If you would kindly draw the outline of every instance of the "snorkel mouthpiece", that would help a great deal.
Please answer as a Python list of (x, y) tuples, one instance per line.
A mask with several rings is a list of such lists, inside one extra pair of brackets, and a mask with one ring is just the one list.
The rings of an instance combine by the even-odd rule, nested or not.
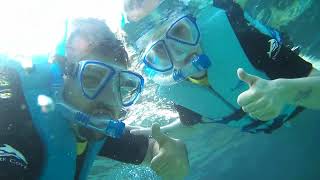
[(194, 58), (192, 62), (194, 66), (196, 66), (200, 68), (202, 69), (200, 70), (206, 70), (211, 66), (211, 62), (209, 58), (209, 57), (204, 54), (199, 55), (201, 56), (196, 56), (196, 58)]
[(170, 86), (178, 83), (190, 77), (206, 71), (211, 65), (212, 64), (208, 56), (207, 56), (203, 54), (199, 55), (195, 55), (190, 62), (180, 69), (176, 69), (172, 70), (169, 72), (163, 72), (165, 73), (160, 72), (156, 72), (152, 69), (150, 74), (150, 72), (145, 72), (149, 75), (153, 75), (151, 77), (155, 83), (165, 86)]
[[(93, 117), (85, 113), (78, 111), (71, 107), (63, 103), (60, 103), (56, 104), (58, 110), (62, 115), (65, 118), (80, 125), (92, 130), (103, 134), (109, 137), (116, 138), (121, 138), (123, 135), (125, 131), (125, 125), (122, 121), (110, 119), (104, 119)], [(99, 122), (103, 121), (104, 126), (103, 128), (95, 126), (95, 124), (99, 123)]]
[(101, 133), (105, 134), (107, 136), (114, 138), (121, 138), (124, 133), (125, 125), (126, 124), (121, 121), (115, 120), (105, 120), (106, 122), (106, 128), (103, 130), (93, 126), (90, 123), (90, 121), (94, 121), (92, 117), (90, 115), (80, 112), (76, 112), (74, 118), (74, 120), (84, 126), (100, 132)]
[(177, 70), (174, 70), (173, 75), (173, 79), (177, 82), (179, 82), (186, 79), (187, 78), (198, 73), (205, 71), (211, 66), (211, 62), (207, 55), (202, 54), (198, 56), (196, 56), (194, 57), (190, 63), (189, 63), (181, 69)]

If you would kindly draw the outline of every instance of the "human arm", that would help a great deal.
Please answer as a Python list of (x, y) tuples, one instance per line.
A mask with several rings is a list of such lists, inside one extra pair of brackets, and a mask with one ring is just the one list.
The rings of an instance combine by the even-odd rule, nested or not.
[(284, 98), (285, 103), (293, 105), (306, 107), (307, 108), (320, 110), (320, 73), (317, 69), (313, 69), (312, 73), (307, 77), (303, 78), (291, 79), (279, 79), (275, 81), (276, 85), (279, 89), (279, 94), (282, 94)]
[(289, 105), (302, 106), (307, 108), (316, 109), (320, 109), (320, 73), (314, 68), (308, 77), (295, 78), (289, 79), (282, 78), (273, 80), (267, 80), (247, 73), (243, 70), (239, 68), (238, 73), (239, 79), (245, 82), (249, 85), (249, 89), (238, 96), (238, 104), (242, 107), (244, 111), (250, 114), (254, 118), (262, 120), (268, 120), (272, 119), (276, 117), (280, 114), (283, 109), (285, 105)]
[[(182, 136), (180, 136), (181, 132), (177, 132), (186, 129), (190, 129), (191, 126), (198, 124), (202, 122), (202, 116), (199, 114), (191, 110), (179, 105), (175, 104), (174, 105), (175, 110), (179, 113), (179, 118), (172, 122), (166, 125), (162, 126), (161, 127), (161, 131), (165, 133), (168, 133), (176, 135), (175, 136), (182, 137)], [(151, 128), (134, 127), (130, 132), (136, 134), (151, 135)], [(185, 136), (185, 134), (183, 134), (183, 137), (186, 137)]]

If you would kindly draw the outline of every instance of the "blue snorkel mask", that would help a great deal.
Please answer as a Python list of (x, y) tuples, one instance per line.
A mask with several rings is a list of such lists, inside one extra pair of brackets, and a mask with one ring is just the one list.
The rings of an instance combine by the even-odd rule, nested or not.
[(148, 75), (157, 83), (161, 85), (169, 85), (174, 84), (191, 76), (200, 72), (206, 71), (206, 70), (211, 64), (209, 58), (203, 54), (199, 55), (195, 54), (199, 47), (200, 37), (200, 31), (194, 17), (190, 15), (187, 15), (180, 18), (173, 23), (168, 29), (161, 39), (150, 45), (145, 52), (143, 59), (145, 65), (149, 71)]
[(94, 60), (84, 60), (79, 62), (73, 73), (72, 77), (77, 79), (83, 94), (87, 99), (94, 100), (100, 96), (104, 96), (104, 94), (117, 93), (117, 98), (121, 103), (122, 106), (127, 107), (133, 105), (140, 95), (144, 85), (144, 80), (142, 76), (138, 74), (131, 71), (126, 71), (121, 69), (117, 67), (100, 61)]

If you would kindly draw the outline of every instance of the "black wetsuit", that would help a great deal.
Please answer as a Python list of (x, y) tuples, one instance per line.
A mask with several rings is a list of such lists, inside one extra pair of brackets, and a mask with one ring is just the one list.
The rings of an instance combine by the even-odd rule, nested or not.
[[(33, 124), (23, 92), (19, 75), (16, 70), (0, 66), (0, 179), (7, 180), (24, 179), (26, 180), (39, 179), (43, 166), (46, 162), (45, 152), (45, 147), (42, 140)], [(149, 141), (147, 136), (137, 135), (131, 135), (128, 129), (122, 138), (118, 139), (107, 138), (106, 142), (98, 155), (128, 163), (139, 164), (143, 161), (147, 151)], [(86, 151), (82, 155), (78, 156), (76, 169), (75, 179), (78, 179), (80, 173), (82, 168)]]
[[(267, 76), (271, 79), (284, 78), (296, 78), (305, 77), (309, 75), (312, 70), (312, 64), (306, 61), (299, 56), (298, 53), (291, 50), (292, 46), (290, 39), (284, 39), (284, 43), (281, 48), (275, 59), (271, 59), (267, 53), (270, 49), (270, 45), (269, 40), (273, 38), (262, 33), (254, 27), (245, 19), (243, 10), (238, 4), (231, 0), (214, 0), (212, 4), (216, 7), (226, 10), (227, 16), (232, 27), (245, 53), (253, 66), (257, 69), (265, 72)], [(181, 122), (185, 125), (189, 126), (194, 125), (199, 123), (203, 123), (201, 115), (191, 110), (179, 105), (174, 105), (179, 114)], [(266, 133), (270, 133), (274, 130), (280, 127), (283, 124), (280, 122), (279, 124), (275, 124), (269, 129), (265, 130)], [(298, 107), (300, 108), (295, 112), (299, 112), (302, 108)], [(254, 128), (257, 126), (251, 126)]]

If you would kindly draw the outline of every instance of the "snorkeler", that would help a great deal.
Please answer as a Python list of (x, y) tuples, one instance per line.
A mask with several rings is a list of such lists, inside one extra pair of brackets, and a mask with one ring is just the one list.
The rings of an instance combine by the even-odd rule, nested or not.
[(25, 68), (16, 61), (6, 58), (0, 58), (0, 115), (1, 119), (0, 144), (0, 179), (86, 179), (94, 160), (97, 155), (128, 163), (136, 164), (147, 163), (157, 174), (165, 179), (183, 179), (189, 171), (186, 146), (179, 140), (173, 139), (161, 133), (159, 125), (153, 125), (153, 139), (147, 136), (135, 135), (130, 134), (130, 129), (120, 120), (123, 115), (122, 110), (132, 105), (138, 98), (143, 87), (143, 78), (137, 73), (126, 70), (128, 57), (126, 52), (121, 43), (109, 29), (104, 22), (96, 19), (79, 19), (74, 22), (74, 29), (60, 48), (59, 56), (53, 64), (48, 63), (48, 56), (34, 57), (32, 66)]
[[(262, 25), (253, 20), (241, 9), (240, 5), (231, 1), (214, 1), (214, 6), (205, 8), (194, 15), (187, 15), (175, 20), (166, 26), (162, 24), (153, 36), (153, 41), (146, 48), (143, 59), (146, 75), (159, 85), (158, 94), (163, 97), (173, 101), (180, 116), (180, 121), (161, 128), (165, 130), (181, 125), (191, 126), (200, 123), (219, 123), (238, 128), (245, 132), (256, 133), (262, 132), (271, 133), (293, 118), (305, 108), (320, 109), (320, 73), (312, 65), (301, 58), (296, 50), (289, 46), (278, 31)], [(132, 130), (136, 133), (148, 133), (148, 129)]]

